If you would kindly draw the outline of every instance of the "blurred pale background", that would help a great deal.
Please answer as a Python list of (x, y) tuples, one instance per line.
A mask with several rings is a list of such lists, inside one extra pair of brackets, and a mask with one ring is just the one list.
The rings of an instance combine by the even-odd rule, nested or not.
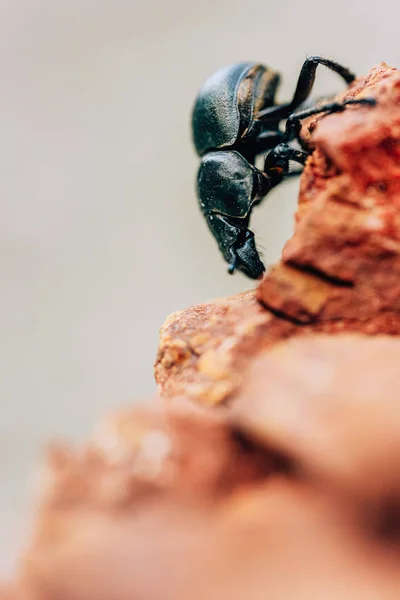
[[(288, 99), (305, 56), (319, 54), (337, 59), (361, 74), (381, 60), (400, 66), (399, 22), (400, 4), (387, 1), (205, 0), (0, 0), (0, 226), (2, 366), (1, 379), (2, 420), (0, 426), (0, 567), (7, 570), (20, 542), (27, 507), (26, 484), (42, 441), (50, 437), (78, 438), (89, 432), (96, 417), (113, 407), (154, 392), (152, 368), (160, 326), (169, 312), (252, 286), (240, 275), (230, 279), (216, 246), (197, 210), (194, 188), (197, 161), (191, 147), (189, 123), (192, 100), (206, 76), (227, 63), (252, 59), (280, 69), (284, 78), (279, 98)], [(291, 233), (297, 181), (282, 185), (254, 215), (254, 227), (266, 249), (267, 263), (277, 260), (282, 244)], [(316, 94), (343, 88), (339, 77), (320, 71)]]

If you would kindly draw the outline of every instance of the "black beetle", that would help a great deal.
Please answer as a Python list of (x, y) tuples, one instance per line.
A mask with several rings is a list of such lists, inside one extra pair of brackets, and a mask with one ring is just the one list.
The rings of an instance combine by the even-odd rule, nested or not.
[[(275, 104), (275, 95), (280, 82), (280, 75), (262, 64), (250, 63), (234, 64), (218, 71), (207, 80), (196, 99), (192, 117), (193, 140), (198, 155), (202, 157), (197, 180), (197, 193), (200, 207), (225, 259), (229, 264), (229, 274), (238, 269), (251, 278), (259, 278), (265, 269), (255, 245), (254, 234), (248, 227), (252, 209), (277, 185), (287, 176), (292, 174), (289, 170), (289, 162), (294, 161), (303, 165), (310, 152), (300, 138), (301, 120), (314, 114), (340, 111), (350, 104), (375, 104), (372, 98), (327, 103), (296, 112), (308, 98), (314, 83), (317, 66), (321, 64), (336, 72), (349, 84), (356, 78), (349, 70), (335, 62), (319, 57), (311, 57), (306, 60), (301, 69), (293, 99), (287, 104)], [(263, 171), (256, 168), (255, 162), (257, 155), (268, 150)], [(301, 144), (301, 151), (288, 144), (295, 139)], [(280, 122), (286, 120), (285, 132), (280, 130)]]

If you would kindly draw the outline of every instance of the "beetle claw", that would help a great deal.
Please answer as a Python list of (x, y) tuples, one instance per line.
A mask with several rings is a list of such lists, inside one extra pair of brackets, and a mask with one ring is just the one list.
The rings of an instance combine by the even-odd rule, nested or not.
[(232, 275), (235, 273), (237, 260), (237, 256), (236, 255), (230, 264), (229, 264), (228, 268), (228, 272), (231, 276)]

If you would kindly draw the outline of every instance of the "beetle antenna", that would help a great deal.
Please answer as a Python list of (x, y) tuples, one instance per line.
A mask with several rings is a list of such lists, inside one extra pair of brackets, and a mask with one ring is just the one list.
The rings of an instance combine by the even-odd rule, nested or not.
[(266, 251), (266, 248), (261, 245), (258, 243), (257, 242), (256, 249), (259, 255), (262, 260), (264, 259), (264, 255)]

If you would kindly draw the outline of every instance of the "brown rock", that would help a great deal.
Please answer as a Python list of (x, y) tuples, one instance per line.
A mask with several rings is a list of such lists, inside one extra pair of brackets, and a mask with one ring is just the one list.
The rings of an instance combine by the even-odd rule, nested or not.
[(176, 395), (185, 395), (209, 405), (215, 405), (229, 397), (239, 384), (244, 366), (261, 348), (278, 339), (292, 334), (294, 327), (291, 323), (277, 319), (258, 303), (253, 292), (247, 292), (237, 296), (212, 303), (196, 306), (171, 315), (162, 327), (160, 342), (155, 368), (155, 374), (158, 386), (164, 397), (172, 397)]
[(398, 460), (400, 452), (400, 392), (398, 385), (400, 339), (380, 335), (373, 337), (345, 334), (338, 336), (318, 335), (294, 338), (263, 353), (253, 362), (231, 411), (232, 418), (242, 432), (256, 443), (275, 448), (291, 462), (298, 473), (322, 486), (356, 498), (357, 509), (361, 509), (360, 496), (365, 506), (367, 499), (379, 498), (384, 502), (395, 502), (400, 510), (400, 466)]
[(119, 511), (102, 511), (90, 506), (70, 507), (64, 510), (42, 512), (39, 525), (22, 566), (19, 585), (20, 597), (26, 600), (131, 600), (138, 598), (145, 600), (183, 600), (189, 588), (189, 583), (199, 581), (199, 569), (204, 573), (203, 566), (211, 540), (215, 517), (210, 508), (177, 502), (148, 502)]
[(191, 308), (171, 316), (163, 326), (155, 370), (156, 381), (163, 397), (183, 395), (208, 404), (218, 404), (232, 397), (253, 357), (278, 341), (293, 336), (317, 331), (329, 333), (357, 331), (372, 335), (380, 333), (399, 335), (400, 328), (400, 72), (383, 64), (355, 82), (341, 98), (374, 96), (379, 104), (374, 107), (348, 107), (344, 112), (315, 118), (303, 126), (303, 137), (308, 139), (315, 149), (308, 161), (302, 176), (295, 234), (285, 246), (281, 262), (266, 274), (255, 295), (264, 308), (257, 306), (252, 292), (221, 301)]
[(165, 406), (121, 412), (103, 422), (85, 449), (51, 461), (41, 492), (41, 506), (29, 551), (22, 565), (20, 596), (26, 600), (134, 600), (180, 600), (263, 600), (267, 593), (277, 600), (318, 598), (352, 600), (397, 600), (400, 592), (400, 471), (398, 464), (400, 409), (397, 381), (400, 340), (385, 337), (345, 336), (315, 336), (283, 342), (257, 359), (233, 409), (205, 411), (179, 400)]
[(121, 510), (133, 504), (160, 496), (182, 496), (193, 494), (207, 498), (225, 494), (235, 486), (243, 485), (266, 474), (274, 467), (273, 462), (247, 444), (244, 448), (240, 437), (227, 427), (223, 415), (200, 408), (182, 399), (176, 399), (164, 408), (160, 403), (122, 411), (105, 419), (100, 423), (88, 444), (79, 451), (61, 447), (51, 448), (47, 454), (46, 466), (41, 470), (41, 504), (53, 509), (62, 509), (85, 505), (101, 510)]
[(400, 330), (399, 312), (400, 302), (400, 72), (382, 65), (344, 95), (358, 98), (370, 95), (377, 99), (378, 105), (373, 108), (350, 108), (342, 113), (320, 118), (312, 136), (316, 149), (306, 166), (302, 178), (299, 202), (298, 222), (294, 236), (285, 246), (281, 263), (265, 277), (258, 290), (258, 297), (268, 308), (283, 312), (286, 316), (299, 322), (323, 322), (341, 319), (367, 322), (387, 313), (389, 320), (380, 332), (398, 334)]
[(78, 519), (70, 519), (63, 524), (68, 543), (56, 545), (51, 554), (42, 557), (41, 578), (30, 577), (25, 586), (26, 597), (41, 600), (57, 598), (68, 600), (130, 600), (135, 598), (177, 600), (202, 600), (207, 597), (213, 600), (263, 600), (267, 590), (276, 600), (319, 598), (353, 600), (397, 600), (400, 588), (399, 559), (391, 550), (365, 540), (346, 513), (327, 498), (286, 482), (275, 482), (251, 497), (238, 498), (222, 511), (217, 509), (193, 512), (187, 506), (143, 509), (137, 514), (129, 513), (112, 518), (87, 514)]
[(18, 590), (16, 586), (9, 584), (10, 585), (3, 584), (5, 585), (0, 585), (0, 600), (20, 600)]
[(371, 540), (357, 524), (352, 513), (345, 504), (338, 503), (322, 492), (285, 480), (273, 480), (263, 489), (255, 490), (252, 497), (237, 499), (224, 516), (219, 536), (210, 557), (210, 566), (200, 588), (203, 594), (194, 597), (227, 600), (263, 599), (269, 595), (276, 600), (321, 598), (328, 600), (339, 598), (346, 600), (396, 599), (400, 593), (399, 556), (393, 549)]
[(82, 449), (74, 451), (69, 448), (52, 449), (39, 479), (39, 509), (32, 538), (23, 561), (19, 588), (22, 597), (27, 600), (82, 599), (162, 598), (174, 600), (187, 597), (188, 589), (203, 576), (215, 535), (215, 524), (221, 507), (237, 493), (244, 493), (259, 481), (263, 481), (273, 473), (283, 473), (285, 466), (274, 452), (262, 451), (241, 436), (227, 423), (224, 414), (213, 414), (178, 399), (165, 408), (158, 405), (123, 411), (103, 421), (88, 444)]
[(31, 565), (24, 578), (21, 587), (25, 600), (131, 600), (137, 598), (145, 600), (202, 600), (206, 598), (213, 600), (263, 600), (267, 592), (277, 600), (318, 598), (352, 600), (397, 600), (400, 589), (400, 558), (392, 548), (368, 539), (341, 505), (337, 505), (325, 495), (287, 481), (273, 480), (268, 486), (232, 499), (229, 504), (194, 510), (190, 505), (144, 505), (138, 510), (115, 515), (86, 512), (81, 514), (59, 515), (47, 524), (59, 534), (56, 542), (36, 546)]

